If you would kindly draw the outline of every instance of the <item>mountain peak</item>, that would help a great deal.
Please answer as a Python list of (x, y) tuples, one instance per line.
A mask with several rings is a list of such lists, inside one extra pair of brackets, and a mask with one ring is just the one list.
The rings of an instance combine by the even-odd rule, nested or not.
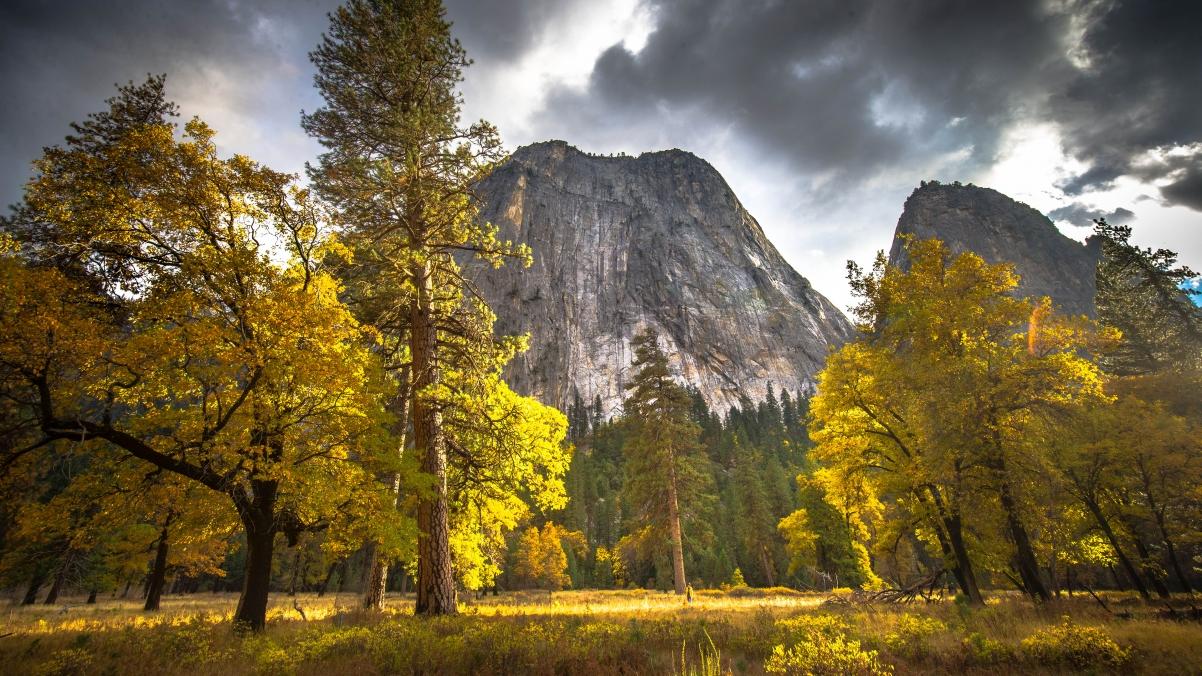
[(849, 339), (854, 331), (845, 317), (784, 260), (718, 172), (708, 162), (687, 151), (674, 149), (631, 155), (590, 155), (560, 140), (521, 147), (482, 184), (483, 216), (499, 228), (502, 237), (531, 245), (535, 260), (529, 270), (475, 268), (472, 273), (498, 316), (498, 330), (503, 333), (531, 333), (531, 350), (515, 359), (506, 375), (515, 389), (563, 407), (578, 396), (586, 402), (599, 396), (607, 414), (620, 408), (631, 363), (630, 337), (644, 328), (656, 329), (669, 353), (677, 379), (697, 388), (712, 408), (724, 411), (744, 398), (762, 400), (769, 386), (809, 394), (828, 351)]
[(1012, 262), (1021, 280), (1019, 292), (1035, 297), (1048, 296), (1066, 313), (1092, 315), (1094, 311), (1095, 275), (1099, 253), (1097, 247), (1075, 241), (1062, 234), (1044, 214), (995, 190), (970, 184), (945, 184), (930, 180), (921, 184), (908, 198), (898, 223), (890, 252), (890, 262), (904, 266), (908, 265), (900, 235), (908, 234), (921, 238), (937, 238), (945, 242), (953, 252), (972, 251), (991, 263)]

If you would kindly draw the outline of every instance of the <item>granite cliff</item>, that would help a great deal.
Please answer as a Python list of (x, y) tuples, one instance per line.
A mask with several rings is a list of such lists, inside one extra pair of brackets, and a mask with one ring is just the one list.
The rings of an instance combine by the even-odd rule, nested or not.
[(530, 349), (510, 364), (505, 375), (516, 391), (537, 396), (548, 404), (564, 406), (578, 396), (588, 403), (598, 396), (607, 415), (620, 409), (632, 357), (629, 339), (645, 326), (656, 329), (681, 381), (698, 388), (710, 406), (723, 411), (743, 398), (763, 399), (769, 386), (810, 393), (829, 350), (849, 340), (855, 331), (845, 316), (784, 261), (717, 171), (701, 158), (677, 149), (634, 156), (592, 156), (558, 140), (521, 147), (479, 186), (484, 217), (498, 227), (503, 238), (531, 245), (534, 264), (529, 268), (472, 266), (468, 272), (498, 315), (498, 333), (530, 333)]
[(929, 182), (914, 191), (907, 200), (897, 225), (890, 252), (890, 262), (904, 266), (907, 262), (899, 235), (910, 234), (922, 239), (934, 237), (943, 240), (955, 252), (972, 251), (991, 263), (1012, 262), (1021, 280), (1019, 291), (1023, 295), (1051, 297), (1060, 310), (1067, 313), (1094, 315), (1095, 275), (1100, 249), (1094, 244), (1082, 244), (1063, 235), (1047, 217), (1029, 206), (991, 189), (969, 185), (951, 185)]

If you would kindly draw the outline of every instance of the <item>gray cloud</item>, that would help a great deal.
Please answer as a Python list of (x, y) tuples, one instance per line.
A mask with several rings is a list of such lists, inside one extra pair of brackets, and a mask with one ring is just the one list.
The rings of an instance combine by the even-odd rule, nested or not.
[(1047, 215), (1052, 221), (1064, 221), (1078, 227), (1092, 227), (1095, 219), (1103, 218), (1108, 222), (1115, 225), (1121, 225), (1131, 222), (1135, 216), (1133, 211), (1120, 207), (1109, 212), (1078, 203), (1074, 203), (1051, 211)]
[[(297, 117), (301, 105), (313, 105), (306, 54), (320, 35), (328, 2), (274, 0), (270, 1), (202, 0), (171, 2), (140, 0), (106, 3), (84, 0), (50, 3), (27, 0), (0, 4), (0, 79), (8, 96), (0, 114), (0, 197), (5, 205), (14, 202), (31, 170), (29, 164), (45, 146), (61, 142), (69, 123), (103, 107), (103, 100), (115, 94), (114, 84), (144, 79), (148, 73), (167, 73), (169, 95), (183, 103), (185, 116), (201, 113), (218, 127), (218, 142), (262, 143), (257, 156), (288, 170), (300, 169), (295, 163), (307, 146), (299, 131)], [(278, 131), (284, 129), (297, 131), (291, 137)]]
[(552, 127), (564, 120), (587, 120), (592, 134), (603, 134), (606, 124), (623, 131), (629, 119), (687, 116), (697, 123), (734, 128), (739, 136), (805, 172), (832, 172), (844, 178), (865, 178), (876, 171), (923, 160), (931, 155), (965, 149), (977, 167), (994, 161), (1000, 131), (1024, 113), (1024, 97), (1050, 73), (1063, 73), (1067, 64), (1048, 57), (1062, 46), (1068, 15), (1046, 13), (1043, 2), (963, 3), (934, 0), (910, 3), (854, 1), (804, 2), (734, 2), (730, 0), (654, 0), (657, 26), (643, 49), (634, 54), (617, 44), (598, 59), (587, 91), (565, 90), (552, 97), (542, 117)]
[[(299, 129), (299, 111), (321, 105), (311, 86), (312, 69), (306, 56), (327, 26), (326, 14), (338, 6), (337, 0), (190, 0), (181, 3), (156, 0), (123, 0), (119, 2), (14, 0), (0, 3), (0, 79), (7, 97), (0, 109), (0, 210), (17, 200), (31, 172), (30, 162), (47, 146), (61, 142), (70, 123), (104, 107), (103, 100), (115, 94), (115, 84), (144, 79), (147, 74), (167, 73), (168, 95), (182, 103), (184, 116), (200, 114), (216, 126), (219, 139), (282, 170), (296, 171), (319, 150)], [(448, 1), (448, 16), (471, 55), (495, 64), (518, 58), (532, 36), (543, 30), (571, 3), (552, 0), (524, 0), (520, 2)]]
[(1198, 27), (1202, 25), (1202, 4), (1189, 1), (1151, 2), (1129, 0), (1084, 7), (1088, 20), (1080, 46), (1089, 64), (1078, 70), (1049, 100), (1049, 113), (1064, 130), (1066, 150), (1090, 165), (1089, 170), (1064, 186), (1070, 194), (1091, 187), (1104, 187), (1116, 177), (1129, 174), (1146, 181), (1169, 180), (1161, 192), (1166, 201), (1202, 210), (1202, 151), (1196, 148), (1165, 162), (1136, 162), (1148, 150), (1193, 144), (1202, 141), (1202, 88), (1202, 40), (1198, 40)]
[(547, 129), (579, 130), (603, 143), (636, 134), (654, 124), (690, 127), (699, 137), (711, 130), (731, 130), (762, 153), (791, 165), (799, 172), (834, 176), (837, 183), (866, 180), (877, 172), (904, 169), (959, 150), (964, 160), (950, 170), (968, 175), (995, 162), (1003, 134), (1017, 122), (1055, 122), (1064, 132), (1065, 151), (1088, 164), (1087, 170), (1060, 186), (1069, 195), (1107, 186), (1120, 175), (1133, 175), (1145, 181), (1171, 181), (1161, 192), (1167, 201), (1202, 209), (1202, 154), (1179, 155), (1171, 162), (1134, 161), (1151, 149), (1202, 141), (1202, 117), (1197, 114), (1202, 97), (1202, 41), (1195, 36), (1202, 19), (1202, 4), (1186, 2), (1017, 1), (1002, 3), (920, 0), (902, 3), (877, 0), (790, 2), (715, 0), (650, 0), (658, 22), (646, 45), (634, 53), (617, 44), (598, 58), (587, 90), (565, 89), (551, 96), (540, 120)]
[[(747, 157), (759, 156), (798, 175), (816, 204), (849, 185), (863, 185), (881, 172), (915, 173), (940, 165), (951, 179), (969, 177), (996, 161), (1004, 133), (1016, 123), (1050, 121), (1061, 127), (1066, 150), (1088, 166), (1061, 186), (1070, 196), (1108, 185), (1123, 174), (1161, 184), (1160, 198), (1202, 210), (1202, 157), (1197, 150), (1148, 155), (1151, 149), (1202, 143), (1202, 42), (1194, 36), (1202, 15), (1200, 3), (1079, 0), (991, 2), (854, 0), (643, 0), (655, 18), (655, 29), (637, 52), (616, 44), (598, 57), (586, 87), (552, 90), (531, 126), (542, 134), (605, 147), (636, 143), (645, 147), (727, 137)], [(293, 171), (314, 148), (298, 131), (297, 112), (316, 105), (306, 53), (315, 43), (336, 0), (198, 0), (182, 3), (129, 0), (115, 4), (76, 0), (51, 4), (20, 0), (0, 5), (0, 75), (9, 97), (0, 111), (0, 202), (13, 202), (40, 147), (60, 140), (69, 123), (98, 108), (115, 83), (166, 71), (171, 94), (185, 103), (185, 113), (217, 110), (219, 139), (250, 143), (257, 156)], [(456, 34), (487, 74), (517, 61), (547, 32), (587, 30), (563, 23), (583, 0), (515, 0), (503, 2), (447, 1)]]

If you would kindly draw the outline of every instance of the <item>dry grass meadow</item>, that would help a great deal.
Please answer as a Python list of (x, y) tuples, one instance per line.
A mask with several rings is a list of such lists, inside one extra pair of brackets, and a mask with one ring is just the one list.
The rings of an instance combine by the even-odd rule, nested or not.
[(355, 610), (356, 595), (275, 595), (264, 633), (244, 637), (229, 625), (236, 596), (204, 594), (166, 597), (160, 614), (144, 614), (135, 602), (105, 599), (92, 606), (74, 598), (59, 606), (8, 606), (0, 616), (0, 672), (18, 674), (395, 674), (734, 674), (1101, 673), (1202, 674), (1202, 623), (1166, 617), (1161, 609), (1124, 596), (1110, 596), (1107, 610), (1086, 595), (1037, 607), (1017, 597), (997, 596), (983, 609), (969, 608), (950, 600), (902, 605), (859, 603), (852, 596), (738, 589), (728, 592), (700, 592), (690, 605), (669, 594), (640, 591), (525, 592), (463, 599), (464, 612), (458, 617), (430, 619), (412, 617), (407, 599), (392, 597), (390, 613), (370, 615)]

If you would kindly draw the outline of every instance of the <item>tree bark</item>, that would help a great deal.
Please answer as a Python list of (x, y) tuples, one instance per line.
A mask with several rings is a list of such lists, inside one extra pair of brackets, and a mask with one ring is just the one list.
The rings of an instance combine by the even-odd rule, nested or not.
[(297, 591), (298, 578), (300, 578), (301, 566), (302, 550), (300, 546), (295, 546), (294, 559), (288, 592), (288, 596), (295, 596)]
[(269, 595), (272, 567), (272, 558), (276, 533), (275, 514), (275, 502), (278, 485), (272, 481), (254, 480), (254, 500), (248, 505), (245, 501), (235, 500), (241, 505), (239, 510), (247, 542), (247, 555), (243, 588), (234, 617), (234, 625), (244, 630), (261, 631), (265, 626), (265, 618)]
[(1133, 524), (1128, 524), (1131, 535), (1132, 541), (1140, 558), (1141, 568), (1146, 575), (1148, 580), (1159, 597), (1168, 599), (1170, 597), (1170, 593), (1160, 576), (1155, 574), (1155, 566), (1151, 558), (1150, 552), (1139, 536), (1135, 529)]
[(668, 514), (671, 542), (670, 541), (675, 595), (685, 595), (687, 585), (683, 557), (683, 546), (675, 471), (675, 462), (674, 458), (669, 461), (668, 494)]
[(26, 590), (24, 597), (22, 601), (22, 605), (32, 605), (36, 603), (38, 592), (45, 581), (46, 577), (46, 573), (41, 570), (37, 570), (32, 576)]
[[(367, 576), (364, 590), (363, 607), (367, 610), (379, 611), (383, 609), (389, 574), (390, 562), (381, 550), (378, 542), (372, 542), (368, 550), (367, 563)], [(409, 366), (401, 370), (399, 393), (397, 398), (398, 416), (398, 426), (395, 431), (398, 438), (398, 458), (403, 458), (407, 441), (407, 431), (410, 413), (409, 378)], [(393, 473), (389, 478), (389, 482), (394, 510), (398, 503), (401, 484), (401, 474)]]
[(160, 609), (161, 596), (165, 586), (167, 561), (169, 550), (169, 526), (174, 516), (174, 512), (169, 512), (162, 527), (156, 548), (156, 553), (148, 583), (144, 611), (156, 611)]
[(1106, 537), (1127, 576), (1135, 587), (1142, 598), (1149, 599), (1150, 594), (1142, 578), (1127, 555), (1123, 550), (1117, 537), (1110, 523), (1103, 513), (1099, 505), (1093, 498), (1082, 494), (1081, 499)]
[(56, 603), (63, 587), (68, 570), (73, 561), (75, 554), (75, 550), (69, 547), (64, 555), (51, 587), (44, 601), (44, 605), (52, 605)]
[(997, 429), (997, 421), (990, 419), (994, 426), (992, 434), (993, 450), (995, 454), (992, 458), (991, 467), (996, 473), (999, 484), (999, 496), (1009, 532), (1011, 541), (1015, 548), (1014, 563), (1019, 573), (1024, 591), (1032, 598), (1039, 601), (1048, 601), (1051, 597), (1041, 575), (1037, 559), (1029, 535), (1021, 518), (1017, 501), (1014, 496), (1008, 475), (1003, 444)]
[(330, 584), (339, 566), (339, 562), (335, 562), (329, 566), (327, 573), (317, 592), (319, 598), (324, 596), (328, 590)]
[(380, 551), (377, 543), (371, 543), (367, 559), (367, 572), (364, 589), (363, 606), (366, 610), (378, 611), (383, 610), (389, 571), (389, 563)]
[(449, 512), (447, 478), (447, 458), (441, 427), (441, 414), (424, 393), (427, 388), (438, 384), (440, 379), (436, 329), (433, 320), (432, 291), (433, 266), (427, 261), (415, 266), (414, 281), (418, 296), (411, 313), (411, 351), (415, 398), (413, 402), (415, 451), (419, 454), (421, 471), (433, 479), (431, 492), (420, 496), (418, 503), (418, 580), (415, 610), (418, 614), (429, 615), (453, 614), (457, 612), (452, 565), (449, 544)]
[(971, 605), (982, 606), (984, 603), (963, 536), (962, 523), (958, 510), (953, 513), (945, 504), (940, 493), (936, 487), (928, 485), (927, 490), (939, 516), (940, 527), (938, 523), (936, 529), (944, 556), (951, 558), (953, 575)]
[(765, 574), (767, 583), (769, 587), (776, 587), (775, 569), (766, 545), (759, 546), (760, 562)]
[(1000, 477), (1000, 500), (1006, 519), (1012, 542), (1015, 548), (1015, 563), (1026, 593), (1034, 599), (1047, 602), (1051, 597), (1042, 579), (1038, 565), (1029, 536), (1018, 512), (1018, 506), (1012, 494), (1009, 482), (1004, 475), (1004, 465), (999, 465)]

